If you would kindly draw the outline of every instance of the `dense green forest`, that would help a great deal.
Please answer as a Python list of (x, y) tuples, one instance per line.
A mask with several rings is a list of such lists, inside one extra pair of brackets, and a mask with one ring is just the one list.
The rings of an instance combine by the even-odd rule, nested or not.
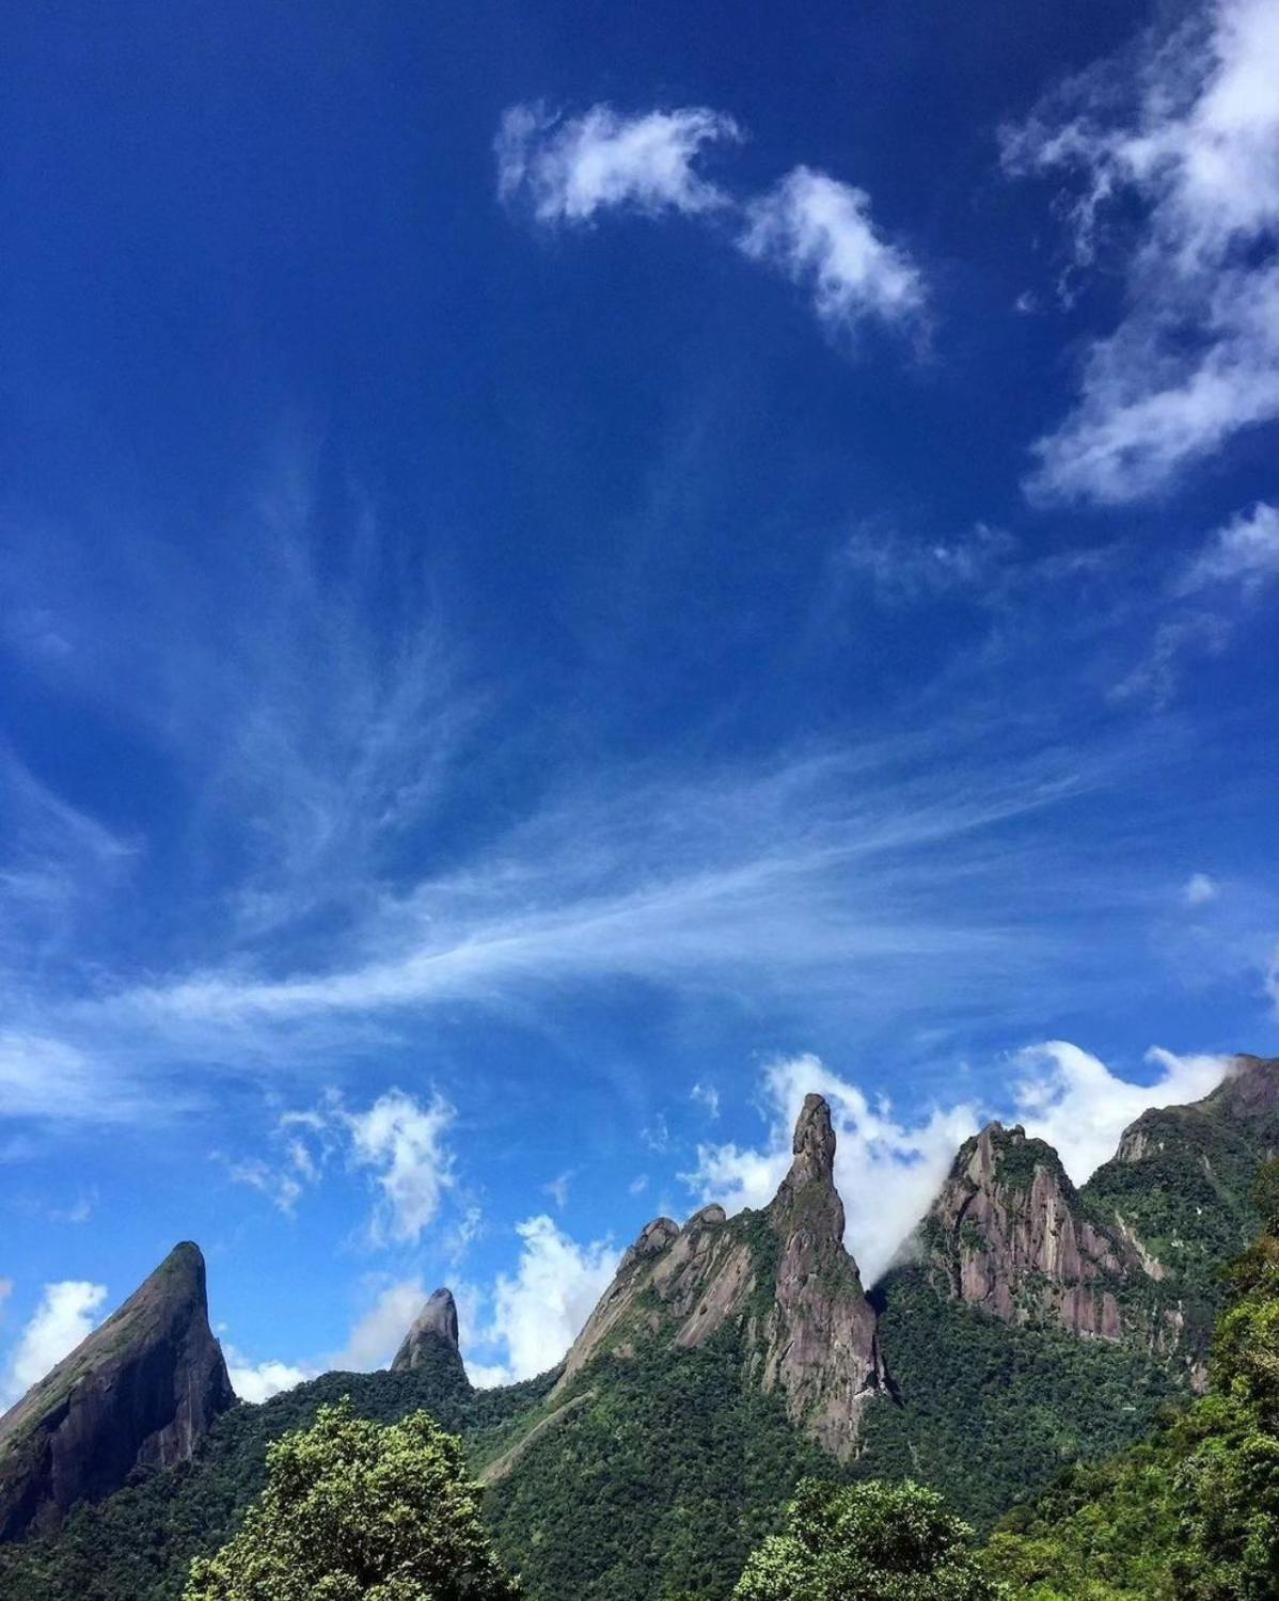
[(1147, 1354), (1110, 1342), (1082, 1340), (1055, 1327), (1010, 1327), (977, 1309), (939, 1297), (920, 1266), (893, 1270), (877, 1291), (885, 1349), (892, 1352), (891, 1375), (900, 1403), (867, 1411), (864, 1454), (855, 1466), (861, 1476), (917, 1478), (943, 1491), (956, 1509), (980, 1529), (987, 1530), (1004, 1511), (1049, 1483), (1068, 1463), (1110, 1455), (1146, 1434), (1165, 1403), (1183, 1392), (1166, 1365)]

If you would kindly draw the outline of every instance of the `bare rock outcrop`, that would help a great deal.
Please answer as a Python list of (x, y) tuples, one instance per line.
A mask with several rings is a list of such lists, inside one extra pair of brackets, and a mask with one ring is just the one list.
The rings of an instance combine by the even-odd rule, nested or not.
[(745, 1376), (766, 1392), (779, 1393), (793, 1421), (838, 1458), (854, 1454), (863, 1407), (886, 1385), (874, 1314), (862, 1288), (857, 1266), (843, 1244), (844, 1210), (833, 1181), (835, 1135), (825, 1100), (809, 1095), (794, 1130), (792, 1166), (767, 1208), (729, 1218), (718, 1204), (702, 1208), (680, 1228), (664, 1217), (650, 1222), (623, 1257), (616, 1276), (571, 1349), (552, 1399), (568, 1396), (582, 1371), (607, 1351), (624, 1356), (640, 1340), (658, 1338), (677, 1350), (696, 1349), (731, 1325), (741, 1336)]
[(406, 1335), (393, 1360), (391, 1370), (395, 1372), (407, 1372), (423, 1366), (442, 1347), (455, 1354), (459, 1354), (459, 1333), (457, 1308), (451, 1291), (443, 1286), (431, 1294)]
[(1129, 1273), (1149, 1271), (1136, 1244), (1089, 1221), (1055, 1151), (1043, 1141), (1028, 1138), (1022, 1128), (992, 1123), (962, 1146), (947, 1181), (928, 1214), (921, 1235), (932, 1263), (947, 1275), (952, 1296), (1010, 1323), (1053, 1322), (1075, 1334), (1113, 1340), (1123, 1337), (1123, 1320), (1116, 1288)]
[(122, 1487), (134, 1470), (166, 1468), (188, 1459), (216, 1417), (236, 1403), (220, 1346), (209, 1327), (204, 1260), (197, 1245), (179, 1244), (138, 1290), (109, 1318), (0, 1419), (0, 1541), (55, 1530), (76, 1503), (101, 1499)]

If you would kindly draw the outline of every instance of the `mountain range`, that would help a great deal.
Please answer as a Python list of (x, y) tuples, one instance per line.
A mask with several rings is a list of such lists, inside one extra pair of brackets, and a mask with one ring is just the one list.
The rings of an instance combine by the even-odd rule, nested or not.
[(423, 1406), (466, 1440), (498, 1546), (536, 1601), (640, 1601), (682, 1593), (722, 1597), (799, 1477), (911, 1476), (936, 1484), (981, 1528), (1046, 1485), (1066, 1465), (1114, 1451), (1142, 1435), (1164, 1403), (1203, 1388), (1208, 1337), (1223, 1298), (1220, 1269), (1257, 1228), (1248, 1190), (1258, 1165), (1279, 1151), (1279, 1061), (1240, 1056), (1219, 1088), (1198, 1104), (1146, 1112), (1124, 1133), (1115, 1156), (1077, 1190), (1051, 1146), (994, 1122), (962, 1146), (940, 1191), (887, 1273), (868, 1291), (844, 1242), (844, 1210), (833, 1180), (835, 1136), (826, 1102), (810, 1094), (795, 1125), (792, 1165), (770, 1205), (729, 1216), (718, 1205), (646, 1225), (560, 1366), (537, 1379), (493, 1391), (472, 1388), (460, 1356), (456, 1306), (445, 1288), (430, 1297), (386, 1372), (328, 1374), (257, 1406), (236, 1403), (208, 1319), (203, 1262), (195, 1245), (182, 1244), (120, 1309), (0, 1421), (0, 1586), (13, 1601), (140, 1601), (179, 1596), (190, 1556), (220, 1545), (262, 1483), (266, 1443), (343, 1394), (365, 1415), (388, 1420)]

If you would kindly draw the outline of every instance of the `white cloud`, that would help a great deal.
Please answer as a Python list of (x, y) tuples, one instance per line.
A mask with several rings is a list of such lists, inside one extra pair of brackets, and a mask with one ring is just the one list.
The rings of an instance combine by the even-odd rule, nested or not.
[(520, 1259), (515, 1274), (498, 1274), (493, 1291), (493, 1314), (484, 1336), (484, 1344), (503, 1353), (502, 1361), (467, 1363), (474, 1384), (509, 1383), (534, 1376), (552, 1367), (565, 1353), (613, 1276), (620, 1253), (607, 1240), (581, 1245), (560, 1230), (549, 1216), (541, 1214), (516, 1225), (522, 1243)]
[(1169, 35), (1145, 40), (1133, 85), (1122, 64), (1109, 64), (1065, 86), (1052, 104), (1005, 137), (1005, 164), (1014, 173), (1069, 171), (1082, 175), (1083, 187), (1073, 206), (1078, 261), (1086, 266), (1097, 253), (1100, 224), (1108, 209), (1139, 200), (1144, 216), (1128, 264), (1128, 309), (1113, 334), (1092, 344), (1084, 366), (1079, 403), (1058, 431), (1037, 443), (1038, 468), (1028, 487), (1038, 495), (1124, 502), (1158, 491), (1183, 467), (1215, 451), (1241, 428), (1279, 418), (1279, 264), (1272, 246), (1279, 219), (1279, 11), (1271, 0), (1214, 0)]
[(1112, 699), (1121, 700), (1147, 696), (1156, 706), (1164, 706), (1172, 699), (1184, 675), (1189, 659), (1219, 656), (1229, 646), (1234, 630), (1234, 619), (1215, 611), (1199, 610), (1179, 613), (1162, 621), (1155, 630), (1146, 655), (1111, 691)]
[(233, 1346), (224, 1343), (224, 1353), (232, 1386), (237, 1396), (244, 1401), (259, 1404), (276, 1394), (295, 1387), (315, 1375), (314, 1369), (306, 1369), (275, 1360), (253, 1363)]
[(8, 1402), (13, 1403), (80, 1344), (92, 1331), (97, 1321), (95, 1314), (105, 1301), (108, 1293), (106, 1286), (85, 1281), (61, 1281), (46, 1284), (35, 1312), (22, 1331), (5, 1375), (4, 1394)]
[(1223, 584), (1239, 585), (1246, 597), (1252, 598), (1269, 582), (1279, 578), (1279, 507), (1259, 501), (1250, 512), (1241, 512), (1211, 536), (1204, 549), (1191, 564), (1178, 585), (1178, 593), (1187, 594)]
[(848, 330), (870, 315), (894, 322), (917, 315), (924, 301), (922, 276), (907, 256), (880, 236), (870, 219), (870, 198), (865, 191), (801, 165), (746, 208), (746, 226), (739, 238), (740, 249), (751, 258), (777, 267), (795, 282), (811, 287), (816, 314), (831, 327)]
[(6, 1277), (0, 1277), (0, 1321), (4, 1317), (6, 1309), (14, 1288), (14, 1281)]
[(419, 1276), (397, 1281), (371, 1281), (375, 1291), (373, 1301), (356, 1321), (342, 1350), (331, 1357), (327, 1365), (342, 1371), (369, 1371), (387, 1367), (429, 1296)]
[(378, 1097), (366, 1112), (345, 1114), (352, 1141), (352, 1159), (357, 1166), (373, 1169), (384, 1196), (370, 1228), (374, 1242), (415, 1243), (438, 1212), (442, 1195), (453, 1183), (451, 1156), (442, 1141), (456, 1113), (438, 1093), (425, 1105), (397, 1089)]
[(1082, 1185), (1097, 1167), (1114, 1155), (1122, 1131), (1146, 1109), (1182, 1104), (1203, 1098), (1226, 1076), (1230, 1058), (1211, 1055), (1178, 1056), (1160, 1048), (1151, 1048), (1146, 1060), (1161, 1069), (1153, 1083), (1141, 1085), (1117, 1077), (1095, 1056), (1066, 1041), (1050, 1041), (1023, 1049), (1016, 1059), (1021, 1075), (1013, 1087), (1018, 1116), (1030, 1134), (1054, 1145), (1074, 1183)]
[(508, 108), (502, 119), (496, 145), (500, 198), (527, 198), (539, 222), (585, 222), (605, 208), (629, 207), (651, 215), (669, 210), (692, 215), (726, 205), (722, 191), (695, 171), (695, 164), (707, 146), (740, 140), (739, 129), (730, 117), (705, 108), (694, 107), (625, 116), (606, 104), (597, 104), (580, 117), (563, 119), (546, 113), (543, 107), (523, 104)]
[(711, 1120), (715, 1120), (719, 1117), (720, 1109), (720, 1095), (718, 1089), (713, 1086), (699, 1082), (695, 1084), (690, 1092), (690, 1099), (704, 1109)]
[(628, 1187), (628, 1191), (632, 1196), (637, 1196), (645, 1192), (648, 1187), (649, 1179), (647, 1174), (638, 1174), (630, 1183)]
[(562, 1211), (567, 1204), (571, 1182), (573, 1175), (571, 1171), (565, 1171), (549, 1182), (542, 1186), (543, 1192), (549, 1195), (553, 1200), (558, 1210)]
[(1219, 884), (1207, 874), (1196, 871), (1186, 882), (1182, 890), (1182, 898), (1186, 905), (1196, 907), (1204, 905), (1216, 899), (1220, 892)]
[(969, 1104), (933, 1109), (926, 1119), (911, 1126), (897, 1122), (886, 1099), (873, 1105), (857, 1086), (839, 1077), (812, 1054), (774, 1061), (765, 1071), (763, 1093), (771, 1124), (768, 1144), (761, 1149), (743, 1149), (732, 1143), (699, 1146), (697, 1170), (686, 1178), (702, 1201), (718, 1201), (731, 1211), (764, 1206), (772, 1199), (790, 1164), (793, 1129), (806, 1093), (816, 1092), (828, 1099), (837, 1136), (835, 1179), (846, 1210), (845, 1242), (857, 1260), (866, 1284), (873, 1283), (887, 1267), (897, 1249), (926, 1210), (951, 1165), (958, 1145), (977, 1128), (977, 1110)]

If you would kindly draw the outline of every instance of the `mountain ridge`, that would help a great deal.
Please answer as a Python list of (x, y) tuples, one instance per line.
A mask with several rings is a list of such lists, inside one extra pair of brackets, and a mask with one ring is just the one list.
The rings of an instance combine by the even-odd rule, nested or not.
[[(389, 1371), (325, 1375), (258, 1407), (241, 1405), (216, 1420), (181, 1473), (156, 1471), (99, 1504), (80, 1505), (58, 1536), (0, 1548), (0, 1591), (17, 1601), (173, 1601), (186, 1560), (216, 1544), (259, 1484), (266, 1444), (345, 1393), (363, 1414), (390, 1421), (421, 1405), (463, 1436), (474, 1469), (486, 1478), (485, 1512), (505, 1559), (524, 1572), (531, 1601), (654, 1601), (674, 1585), (718, 1601), (799, 1477), (915, 1476), (937, 1485), (982, 1529), (1048, 1482), (1064, 1463), (1109, 1454), (1142, 1435), (1167, 1400), (1189, 1394), (1199, 1306), (1216, 1292), (1209, 1265), (1234, 1254), (1253, 1232), (1239, 1186), (1279, 1135), (1279, 1062), (1243, 1057), (1229, 1079), (1202, 1102), (1134, 1119), (1111, 1162), (1076, 1189), (1051, 1147), (994, 1124), (964, 1144), (930, 1212), (950, 1233), (894, 1267), (867, 1295), (843, 1242), (844, 1207), (833, 1182), (834, 1132), (826, 1104), (810, 1097), (796, 1126), (790, 1169), (769, 1206), (731, 1216), (705, 1205), (682, 1224), (660, 1217), (642, 1229), (561, 1366), (538, 1379), (507, 1389), (473, 1390), (461, 1361), (452, 1294), (438, 1290), (417, 1313)], [(981, 1220), (981, 1241), (960, 1235)]]

